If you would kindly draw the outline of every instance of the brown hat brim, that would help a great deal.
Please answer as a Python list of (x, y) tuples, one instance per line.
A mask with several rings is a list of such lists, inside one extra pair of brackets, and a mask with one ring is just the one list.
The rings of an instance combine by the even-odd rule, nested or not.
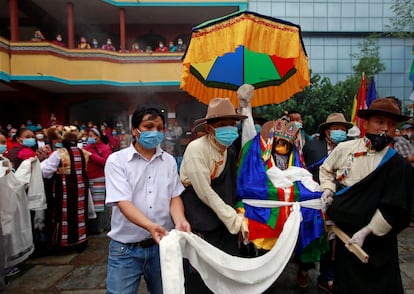
[(403, 122), (408, 120), (412, 117), (397, 114), (385, 111), (369, 109), (365, 109), (363, 110), (358, 110), (357, 112), (357, 116), (360, 118), (367, 119), (372, 116), (375, 115), (382, 115), (391, 117), (397, 122)]
[(347, 130), (353, 127), (353, 124), (349, 122), (337, 121), (338, 122), (332, 121), (334, 122), (325, 122), (320, 124), (318, 128), (320, 134), (322, 134), (330, 125), (335, 124), (341, 124), (345, 126)]
[(240, 115), (236, 114), (237, 115), (231, 115), (217, 116), (213, 116), (206, 118), (201, 118), (196, 120), (195, 122), (197, 123), (201, 123), (205, 122), (208, 123), (211, 121), (215, 121), (229, 119), (239, 120), (243, 120), (247, 118), (248, 117), (244, 115)]

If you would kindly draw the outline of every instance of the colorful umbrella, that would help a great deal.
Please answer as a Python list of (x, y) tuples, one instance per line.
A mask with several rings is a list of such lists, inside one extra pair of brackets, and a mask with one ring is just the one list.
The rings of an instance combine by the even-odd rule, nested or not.
[(238, 106), (237, 90), (243, 83), (251, 84), (256, 88), (251, 104), (255, 106), (278, 103), (285, 101), (308, 85), (310, 81), (308, 62), (301, 36), (300, 27), (291, 23), (270, 17), (247, 11), (241, 11), (201, 24), (193, 29), (188, 49), (183, 58), (183, 72), (180, 87), (202, 102), (208, 104), (213, 97), (228, 97), (234, 105)]

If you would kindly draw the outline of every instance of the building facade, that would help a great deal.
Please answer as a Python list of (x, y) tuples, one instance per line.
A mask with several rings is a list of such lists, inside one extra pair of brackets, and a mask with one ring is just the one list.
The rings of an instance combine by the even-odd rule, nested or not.
[[(278, 0), (274, 1), (256, 0), (250, 0), (249, 9), (261, 13), (286, 20), (300, 25), (303, 33), (303, 39), (309, 58), (309, 66), (313, 74), (319, 74), (323, 77), (328, 77), (333, 84), (346, 79), (353, 74), (352, 66), (357, 64), (358, 60), (352, 59), (351, 54), (360, 53), (359, 45), (372, 33), (384, 33), (389, 32), (390, 18), (395, 17), (392, 8), (393, 0)], [(380, 59), (387, 69), (375, 77), (376, 87), (379, 97), (394, 96), (402, 101), (403, 110), (407, 111), (407, 105), (413, 102), (408, 99), (413, 89), (413, 84), (408, 78), (412, 61), (414, 58), (413, 39), (401, 39), (386, 37), (379, 37), (378, 42)]]

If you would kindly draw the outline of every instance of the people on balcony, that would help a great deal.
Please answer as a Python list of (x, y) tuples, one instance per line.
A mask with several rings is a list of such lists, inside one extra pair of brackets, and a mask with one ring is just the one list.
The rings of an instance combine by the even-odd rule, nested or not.
[(86, 38), (82, 36), (80, 40), (80, 44), (79, 42), (78, 47), (80, 49), (90, 49), (91, 47), (91, 45), (87, 42)]
[(35, 29), (33, 39), (32, 37), (31, 41), (36, 42), (41, 42), (46, 40), (46, 39), (42, 33), (39, 29)]
[(186, 46), (183, 41), (182, 38), (178, 38), (177, 43), (176, 49), (178, 49), (175, 51), (180, 52), (184, 52), (186, 50)]
[(55, 40), (52, 41), (52, 44), (63, 47), (66, 47), (66, 45), (63, 41), (62, 35), (60, 34), (56, 34)]
[(92, 48), (95, 49), (99, 49), (100, 48), (98, 42), (96, 38), (93, 38), (92, 41)]
[(144, 52), (140, 47), (138, 42), (136, 42), (132, 44), (131, 48), (131, 52), (138, 53), (142, 53)]
[(145, 54), (146, 53), (152, 53), (153, 51), (151, 46), (146, 46)]
[(112, 51), (116, 51), (116, 48), (113, 46), (111, 38), (107, 38), (107, 39), (106, 43), (102, 45), (102, 49), (105, 50)]
[(169, 44), (169, 52), (175, 52), (177, 51), (177, 47), (175, 46), (173, 41), (170, 41)]
[(160, 53), (164, 53), (169, 52), (169, 50), (164, 44), (162, 41), (160, 41), (158, 46), (155, 50), (155, 52)]

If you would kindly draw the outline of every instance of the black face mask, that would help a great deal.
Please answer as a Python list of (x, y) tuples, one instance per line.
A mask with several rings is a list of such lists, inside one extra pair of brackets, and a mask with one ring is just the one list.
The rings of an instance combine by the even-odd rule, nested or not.
[(372, 146), (376, 151), (380, 151), (390, 144), (392, 142), (392, 138), (383, 133), (381, 134), (371, 134), (367, 133), (365, 136), (371, 141)]

